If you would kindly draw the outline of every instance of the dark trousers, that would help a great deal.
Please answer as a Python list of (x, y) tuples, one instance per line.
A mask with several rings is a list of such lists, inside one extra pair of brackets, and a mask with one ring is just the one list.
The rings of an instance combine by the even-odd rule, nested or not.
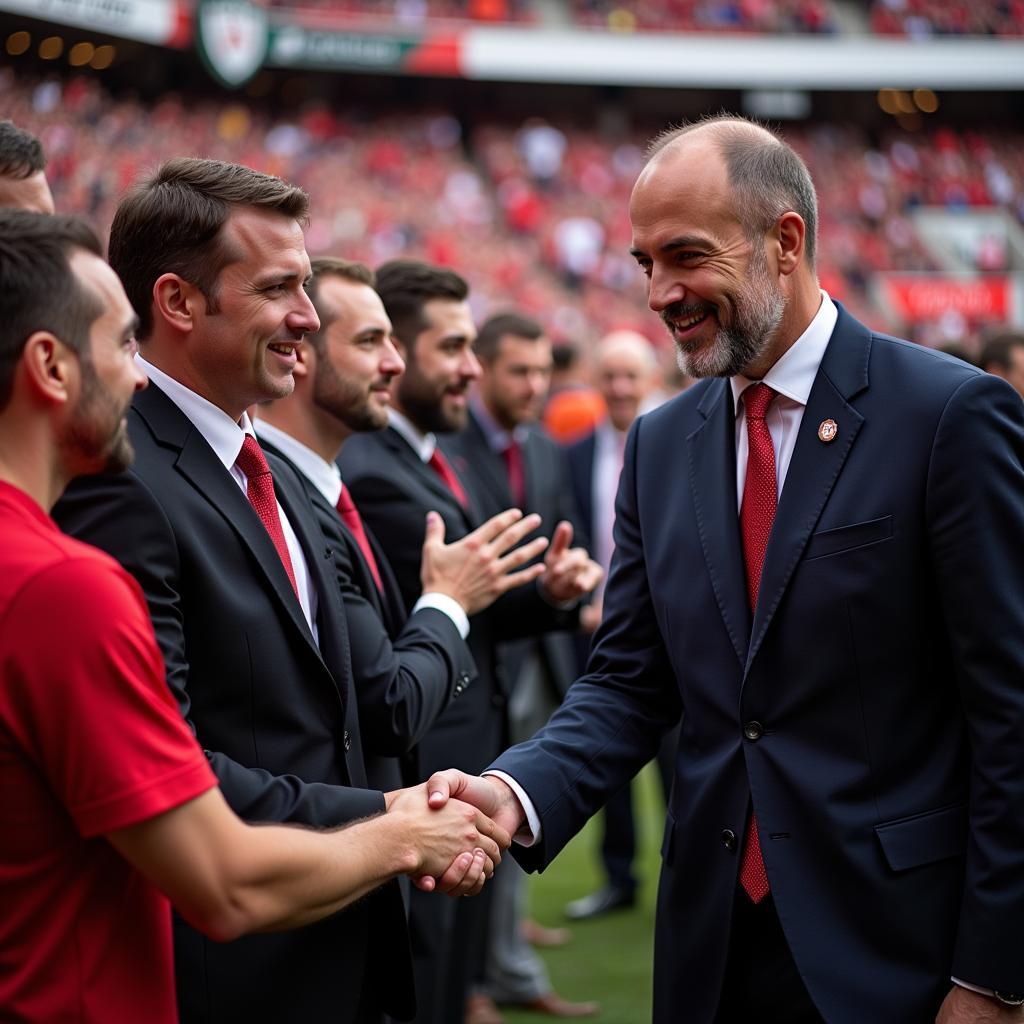
[(741, 889), (736, 895), (727, 965), (720, 1004), (714, 1024), (743, 1024), (754, 1021), (758, 1024), (824, 1024), (824, 1019), (816, 1009), (800, 976), (787, 943), (771, 895), (755, 906)]

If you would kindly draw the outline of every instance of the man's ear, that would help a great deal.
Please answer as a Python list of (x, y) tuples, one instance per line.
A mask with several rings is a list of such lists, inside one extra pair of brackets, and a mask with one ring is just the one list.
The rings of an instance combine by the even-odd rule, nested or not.
[(70, 347), (48, 331), (37, 331), (30, 336), (23, 349), (21, 361), (24, 378), (32, 394), (40, 401), (51, 404), (63, 404), (67, 402), (80, 372), (79, 357)]
[(778, 264), (780, 275), (791, 275), (804, 260), (805, 254), (806, 226), (801, 216), (794, 211), (787, 211), (781, 215), (776, 224), (775, 239), (778, 249)]
[(156, 280), (153, 287), (153, 312), (155, 320), (162, 321), (179, 331), (189, 331), (193, 328), (196, 313), (201, 307), (204, 311), (206, 307), (206, 299), (198, 287), (173, 273), (165, 273)]

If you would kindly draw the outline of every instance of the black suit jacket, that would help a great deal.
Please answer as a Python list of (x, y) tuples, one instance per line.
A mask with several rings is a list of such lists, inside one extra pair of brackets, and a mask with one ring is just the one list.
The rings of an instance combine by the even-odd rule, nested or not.
[[(172, 691), (207, 755), (230, 805), (243, 819), (331, 827), (383, 811), (383, 794), (366, 789), (357, 703), (354, 699), (349, 637), (337, 584), (334, 554), (319, 529), (301, 481), (283, 464), (269, 457), (278, 498), (302, 546), (319, 601), (316, 643), (267, 531), (239, 487), (197, 429), (159, 388), (153, 384), (134, 398), (128, 428), (136, 453), (135, 465), (124, 474), (76, 480), (53, 512), (66, 531), (109, 552), (136, 577), (145, 593)], [(365, 973), (373, 1002), (404, 1018), (414, 1011), (404, 920), (398, 886), (391, 884), (357, 906), (301, 930), (217, 945), (176, 919), (175, 932), (179, 1003), (183, 1021), (325, 1018), (353, 1021)], [(387, 979), (373, 977), (386, 955), (390, 962)]]
[[(1004, 382), (948, 357), (870, 331), (842, 311), (809, 396), (767, 549), (756, 611), (748, 606), (737, 510), (734, 404), (727, 380), (707, 380), (637, 421), (630, 432), (616, 506), (616, 549), (589, 668), (544, 730), (494, 764), (522, 782), (542, 817), (541, 841), (518, 855), (534, 868), (548, 862), (604, 800), (654, 754), (661, 732), (685, 707), (664, 841), (656, 927), (654, 1012), (657, 1022), (713, 1021), (725, 965), (744, 829), (752, 805), (778, 917), (810, 995), (829, 1024), (931, 1024), (953, 976), (994, 990), (1024, 991), (1019, 924), (1024, 912), (1024, 481), (1024, 416), (1020, 399)], [(839, 428), (830, 443), (819, 439), (819, 425), (830, 418)]]
[[(542, 428), (530, 426), (521, 447), (526, 491), (523, 511), (537, 513), (543, 518), (540, 533), (550, 538), (558, 521), (567, 520), (574, 526), (574, 544), (587, 543), (579, 538), (580, 518), (567, 483), (567, 468), (563, 451)], [(493, 450), (477, 417), (471, 413), (467, 427), (461, 433), (443, 438), (445, 449), (474, 493), (475, 506), (486, 519), (514, 505), (504, 457)], [(525, 657), (534, 650), (539, 654), (551, 692), (551, 701), (559, 704), (577, 674), (573, 638), (565, 632), (547, 632), (536, 638), (506, 645), (503, 650), (505, 669), (510, 683), (514, 685)]]
[(364, 757), (369, 785), (387, 791), (420, 781), (415, 748), (450, 700), (459, 698), (477, 676), (472, 654), (449, 616), (428, 607), (407, 616), (392, 568), (370, 529), (366, 531), (384, 585), (380, 590), (356, 541), (337, 513), (310, 479), (276, 447), (264, 440), (261, 446), (289, 466), (302, 481), (333, 556), (350, 639), (352, 669), (364, 740)]
[[(339, 460), (342, 474), (363, 517), (382, 544), (398, 580), (407, 610), (420, 594), (419, 573), (426, 512), (436, 510), (445, 522), (447, 542), (461, 539), (479, 523), (478, 511), (463, 509), (437, 475), (394, 429), (356, 436), (347, 440)], [(421, 767), (425, 774), (454, 765), (470, 772), (479, 772), (507, 742), (507, 676), (500, 662), (497, 646), (501, 641), (523, 638), (551, 628), (571, 628), (578, 613), (561, 611), (546, 603), (533, 585), (506, 594), (485, 611), (472, 617), (469, 643), (480, 678), (446, 708), (420, 745)]]

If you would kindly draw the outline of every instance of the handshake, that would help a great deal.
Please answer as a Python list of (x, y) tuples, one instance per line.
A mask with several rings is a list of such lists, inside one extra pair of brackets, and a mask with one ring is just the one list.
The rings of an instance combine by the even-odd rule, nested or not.
[(425, 784), (385, 794), (387, 812), (382, 823), (390, 822), (399, 843), (404, 839), (406, 847), (401, 853), (402, 873), (409, 875), (417, 887), (425, 892), (440, 891), (452, 896), (476, 895), (480, 892), (526, 818), (518, 798), (507, 784), (495, 776), (476, 777), (450, 768), (434, 774)]

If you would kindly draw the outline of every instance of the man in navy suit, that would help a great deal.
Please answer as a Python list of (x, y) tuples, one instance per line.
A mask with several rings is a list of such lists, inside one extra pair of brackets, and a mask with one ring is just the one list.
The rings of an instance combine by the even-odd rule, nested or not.
[(654, 1020), (661, 1022), (807, 1022), (897, 1024), (1022, 1020), (1024, 969), (1020, 931), (1024, 907), (1024, 476), (1024, 417), (1018, 396), (1003, 381), (942, 355), (870, 331), (820, 292), (815, 271), (816, 196), (806, 166), (777, 136), (743, 119), (721, 116), (658, 137), (630, 199), (634, 256), (648, 279), (649, 304), (663, 319), (696, 386), (638, 421), (630, 432), (616, 506), (615, 553), (588, 672), (540, 735), (500, 757), (482, 781), (451, 770), (430, 780), (435, 803), (453, 791), (494, 810), (510, 831), (522, 829), (524, 865), (543, 868), (610, 794), (653, 755), (664, 728), (684, 712), (665, 837), (656, 929)]

